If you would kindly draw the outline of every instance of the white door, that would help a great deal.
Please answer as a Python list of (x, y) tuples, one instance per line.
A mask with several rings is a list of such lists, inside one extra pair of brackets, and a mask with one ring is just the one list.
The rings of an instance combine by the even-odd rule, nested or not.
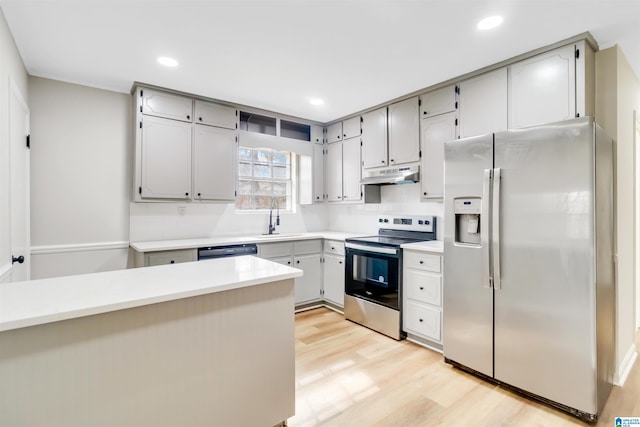
[(344, 295), (345, 291), (344, 287), (345, 273), (345, 266), (344, 262), (345, 258), (340, 256), (325, 255), (323, 278), (324, 299), (341, 307), (344, 307)]
[(385, 107), (367, 113), (362, 116), (362, 159), (364, 168), (374, 168), (388, 165), (387, 164), (387, 108)]
[(220, 200), (235, 201), (236, 168), (237, 138), (235, 130), (226, 129), (204, 126), (196, 126), (194, 142), (194, 200)]
[(30, 280), (30, 181), (29, 177), (30, 171), (30, 154), (26, 144), (30, 123), (30, 111), (21, 93), (12, 80), (10, 86), (9, 112), (10, 116), (9, 128), (10, 136), (10, 216), (11, 238), (11, 257), (23, 260), (13, 262), (11, 276), (12, 281)]
[(142, 99), (142, 114), (189, 122), (193, 122), (193, 99), (182, 96), (175, 95), (160, 91), (145, 88), (140, 90), (139, 94)]
[(199, 100), (195, 100), (195, 123), (231, 129), (237, 129), (238, 113), (236, 108), (209, 102)]
[(328, 144), (329, 143), (340, 141), (343, 139), (343, 135), (342, 122), (339, 122), (334, 124), (327, 127), (327, 131), (326, 136)]
[(506, 130), (508, 113), (507, 102), (507, 68), (502, 68), (478, 76), (460, 83), (459, 106), (459, 123), (460, 137), (462, 138)]
[(191, 195), (191, 154), (192, 150), (191, 143), (192, 128), (191, 124), (178, 121), (146, 116), (142, 118), (141, 139), (142, 160), (141, 169), (141, 188), (139, 192), (142, 198), (162, 198), (189, 199)]
[(324, 144), (314, 144), (313, 165), (313, 202), (320, 202), (324, 201)]
[(388, 119), (389, 165), (395, 165), (412, 162), (416, 162), (420, 160), (419, 151), (419, 112), (418, 97), (414, 97), (388, 106)]
[(359, 201), (362, 197), (362, 187), (360, 183), (361, 175), (361, 143), (360, 138), (353, 138), (342, 142), (343, 147), (342, 151), (343, 169), (343, 201)]
[(517, 63), (510, 66), (509, 87), (509, 128), (519, 128), (569, 119), (575, 117), (576, 100), (575, 95), (575, 45), (569, 45), (531, 58)]
[(451, 85), (425, 94), (420, 96), (420, 117), (424, 118), (449, 112), (455, 111), (456, 93), (455, 85)]
[(304, 273), (302, 277), (295, 278), (295, 305), (307, 302), (319, 300), (321, 297), (322, 275), (321, 254), (315, 254), (295, 257), (293, 267), (301, 269)]
[(421, 128), (422, 154), (421, 187), (422, 197), (427, 199), (434, 198), (442, 198), (444, 193), (444, 142), (456, 139), (455, 112), (449, 113), (422, 119)]
[(343, 158), (342, 143), (333, 143), (327, 145), (327, 153), (325, 169), (326, 173), (325, 179), (326, 185), (327, 200), (330, 202), (342, 201), (343, 191)]
[(352, 138), (357, 137), (361, 135), (361, 122), (360, 115), (343, 121), (342, 126), (343, 136), (343, 140)]

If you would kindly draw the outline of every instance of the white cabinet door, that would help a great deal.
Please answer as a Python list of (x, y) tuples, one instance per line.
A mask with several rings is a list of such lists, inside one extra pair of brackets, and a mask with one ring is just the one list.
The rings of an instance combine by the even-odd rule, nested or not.
[(198, 200), (226, 200), (231, 201), (235, 200), (237, 138), (235, 130), (224, 129), (205, 126), (196, 126), (194, 142), (194, 189), (193, 199)]
[(141, 137), (141, 174), (140, 178), (141, 186), (139, 191), (141, 198), (162, 198), (189, 199), (191, 191), (191, 179), (192, 125), (188, 123), (152, 117), (142, 117), (140, 133)]
[(324, 199), (324, 145), (320, 144), (314, 144), (313, 165), (313, 202), (322, 202)]
[(205, 101), (197, 100), (195, 102), (195, 123), (231, 129), (237, 129), (238, 112), (236, 108)]
[(193, 100), (190, 98), (145, 88), (138, 91), (142, 99), (141, 104), (143, 114), (183, 121), (192, 122), (193, 106)]
[(508, 113), (507, 102), (507, 68), (501, 68), (459, 83), (459, 132), (461, 138), (506, 130)]
[(444, 189), (444, 142), (456, 139), (456, 127), (455, 125), (456, 115), (455, 111), (449, 113), (427, 118), (421, 120), (421, 139), (422, 149), (421, 172), (421, 187), (422, 197), (427, 199), (436, 198), (442, 198)]
[(344, 307), (344, 299), (345, 261), (344, 256), (325, 255), (323, 282), (323, 287), (324, 291), (323, 295), (324, 299), (341, 307)]
[(519, 128), (563, 120), (575, 117), (575, 45), (569, 45), (531, 58), (517, 63), (510, 66), (509, 91), (509, 128)]
[(364, 168), (373, 168), (387, 165), (388, 146), (387, 141), (387, 108), (384, 107), (367, 113), (362, 116), (362, 159)]
[(360, 185), (361, 175), (361, 143), (360, 138), (352, 138), (342, 142), (343, 148), (343, 201), (356, 201), (361, 200), (362, 196), (361, 183)]
[(456, 94), (455, 84), (421, 95), (420, 98), (420, 117), (424, 118), (450, 112), (455, 110)]
[(311, 125), (311, 141), (317, 144), (323, 144), (324, 140), (324, 129), (322, 126), (318, 125)]
[(330, 202), (342, 201), (343, 191), (343, 148), (341, 143), (327, 144), (326, 167), (326, 176), (325, 176), (327, 200)]
[(295, 278), (295, 303), (298, 304), (320, 300), (321, 298), (322, 276), (321, 254), (295, 256), (293, 267), (301, 269), (304, 273), (302, 277)]
[(359, 116), (345, 120), (342, 124), (343, 136), (343, 140), (352, 138), (357, 137), (361, 135), (361, 120)]
[(328, 143), (332, 143), (343, 140), (343, 135), (342, 122), (338, 122), (327, 127), (327, 131), (326, 136)]
[(419, 115), (418, 96), (407, 100), (392, 104), (388, 108), (389, 165), (394, 165), (419, 161)]

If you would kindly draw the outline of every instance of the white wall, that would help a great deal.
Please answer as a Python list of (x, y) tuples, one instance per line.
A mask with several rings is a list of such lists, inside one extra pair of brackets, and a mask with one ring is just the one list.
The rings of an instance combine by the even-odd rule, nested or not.
[(596, 54), (596, 119), (615, 141), (616, 157), (615, 195), (616, 205), (616, 349), (617, 382), (624, 381), (637, 355), (635, 344), (635, 282), (634, 231), (634, 146), (634, 110), (640, 109), (640, 82), (633, 72), (623, 53), (617, 46), (600, 51)]
[(0, 282), (8, 278), (11, 268), (11, 246), (10, 199), (10, 182), (9, 121), (9, 81), (13, 80), (23, 96), (27, 99), (29, 92), (27, 73), (3, 14), (0, 9)]
[(128, 263), (129, 221), (129, 204), (132, 185), (133, 119), (131, 96), (42, 78), (30, 77), (31, 137), (31, 209), (32, 279), (126, 268)]

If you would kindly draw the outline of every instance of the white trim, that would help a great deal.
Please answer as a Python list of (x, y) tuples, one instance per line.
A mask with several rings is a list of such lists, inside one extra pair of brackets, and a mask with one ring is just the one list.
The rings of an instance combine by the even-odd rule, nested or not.
[(9, 278), (11, 276), (12, 268), (12, 264), (5, 264), (4, 266), (0, 266), (0, 283), (4, 283), (8, 277)]
[(69, 253), (91, 251), (95, 251), (119, 249), (124, 249), (129, 247), (129, 241), (117, 241), (113, 242), (103, 242), (84, 244), (49, 245), (33, 246), (31, 248), (31, 254), (35, 255), (61, 253)]
[(614, 379), (614, 384), (621, 387), (623, 386), (638, 356), (635, 346), (635, 344), (632, 344), (629, 349), (622, 362), (618, 370)]

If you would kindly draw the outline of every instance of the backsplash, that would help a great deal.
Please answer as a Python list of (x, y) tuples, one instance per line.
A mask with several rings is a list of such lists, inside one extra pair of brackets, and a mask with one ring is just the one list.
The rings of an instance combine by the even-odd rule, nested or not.
[[(183, 239), (231, 235), (254, 235), (268, 232), (269, 213), (236, 213), (234, 204), (156, 203), (130, 203), (130, 241), (145, 241)], [(377, 216), (384, 213), (399, 213), (433, 215), (437, 217), (437, 237), (441, 239), (443, 208), (442, 203), (432, 202), (420, 202), (420, 184), (401, 185), (383, 186), (381, 190), (382, 203), (376, 204), (339, 205), (333, 204), (307, 205), (298, 206), (295, 213), (280, 213), (281, 222), (276, 231), (280, 233), (309, 232), (326, 230), (372, 234), (378, 233)]]

